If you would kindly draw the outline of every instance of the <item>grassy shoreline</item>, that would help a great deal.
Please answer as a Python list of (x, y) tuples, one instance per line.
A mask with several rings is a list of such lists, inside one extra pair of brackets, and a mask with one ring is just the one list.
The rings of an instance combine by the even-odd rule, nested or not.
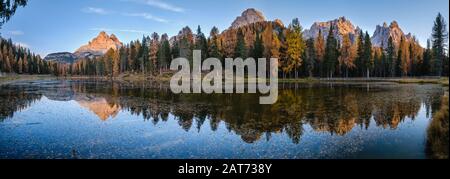
[(38, 80), (44, 80), (57, 79), (57, 77), (52, 75), (3, 75), (5, 76), (0, 76), (0, 85), (6, 84), (23, 81)]
[(289, 79), (279, 79), (279, 82), (284, 82), (288, 83), (291, 82), (295, 83), (299, 83), (330, 82), (384, 82), (392, 82), (402, 84), (414, 83), (417, 84), (440, 84), (446, 86), (450, 85), (449, 84), (449, 78), (447, 77), (435, 78), (417, 78), (410, 77), (406, 78), (333, 78), (329, 79), (325, 78), (311, 78)]
[(434, 113), (433, 118), (427, 130), (427, 135), (426, 150), (429, 158), (436, 159), (449, 159), (449, 100), (448, 94), (442, 97), (441, 107), (438, 111)]
[[(147, 81), (160, 82), (169, 82), (171, 75), (168, 73), (156, 76), (152, 76), (140, 74), (123, 74), (118, 77), (107, 77), (85, 76), (75, 76), (59, 77), (51, 75), (8, 75), (0, 76), (0, 85), (13, 82), (20, 81), (38, 80), (61, 79), (86, 80), (109, 80), (121, 82), (143, 82)], [(307, 78), (289, 79), (285, 79), (279, 78), (278, 81), (280, 83), (307, 83), (330, 82), (364, 82), (368, 83), (373, 82), (392, 82), (402, 84), (406, 84), (410, 83), (415, 84), (440, 84), (445, 86), (449, 86), (449, 78), (447, 77), (436, 78), (424, 77), (412, 78), (414, 77), (408, 77), (406, 78), (330, 78), (332, 79), (324, 78)], [(246, 82), (249, 80), (248, 79), (242, 80)]]

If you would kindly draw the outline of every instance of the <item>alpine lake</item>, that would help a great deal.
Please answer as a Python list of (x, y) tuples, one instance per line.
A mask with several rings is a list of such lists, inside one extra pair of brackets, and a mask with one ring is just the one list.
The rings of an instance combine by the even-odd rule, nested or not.
[(272, 105), (259, 105), (259, 94), (173, 94), (167, 84), (151, 83), (133, 83), (89, 80), (56, 80), (35, 80), (10, 83), (0, 86), (0, 158), (13, 159), (71, 159), (75, 158), (88, 159), (280, 159), (376, 159), (381, 158), (422, 159), (429, 158), (427, 146), (427, 129), (435, 112), (440, 109), (442, 97), (449, 88), (436, 84), (402, 84), (386, 82), (354, 83), (325, 82), (313, 83), (279, 83), (278, 101)]

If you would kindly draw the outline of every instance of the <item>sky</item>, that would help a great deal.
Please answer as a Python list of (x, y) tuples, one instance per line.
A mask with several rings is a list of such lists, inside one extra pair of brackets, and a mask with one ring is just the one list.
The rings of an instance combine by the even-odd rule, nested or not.
[(143, 35), (150, 35), (153, 31), (161, 34), (166, 33), (170, 36), (175, 35), (185, 26), (189, 26), (194, 32), (200, 24), (204, 33), (209, 34), (210, 29), (215, 26), (222, 30), (227, 29), (238, 15), (248, 8), (254, 8), (262, 12), (268, 20), (280, 19), (287, 25), (294, 18), (298, 18), (304, 28), (309, 28), (314, 22), (331, 20), (343, 16), (350, 20), (353, 24), (372, 34), (377, 26), (396, 20), (405, 33), (411, 32), (418, 38), (422, 46), (426, 46), (426, 41), (430, 36), (434, 20), (438, 12), (442, 13), (448, 24), (449, 14), (449, 0), (30, 0), (26, 7), (18, 9), (12, 19), (4, 25), (0, 31), (1, 37), (10, 38), (15, 42), (29, 48), (34, 52), (42, 56), (56, 52), (73, 52), (82, 45), (86, 44), (101, 31), (115, 34), (122, 42), (127, 43), (132, 40), (141, 39)]

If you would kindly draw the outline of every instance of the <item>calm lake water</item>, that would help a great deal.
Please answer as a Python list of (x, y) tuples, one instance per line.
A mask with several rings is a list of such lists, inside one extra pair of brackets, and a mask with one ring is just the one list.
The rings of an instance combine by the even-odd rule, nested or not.
[(275, 105), (259, 105), (259, 94), (227, 94), (219, 95), (193, 94), (175, 95), (165, 85), (155, 84), (123, 84), (108, 82), (54, 80), (44, 81), (19, 82), (0, 86), (0, 158), (161, 158), (166, 159), (177, 158), (247, 158), (251, 159), (266, 158), (315, 158), (428, 158), (425, 152), (427, 129), (432, 115), (440, 106), (440, 99), (445, 90), (442, 86), (429, 84), (361, 83), (348, 84), (336, 83), (310, 84), (279, 84), (280, 89), (278, 101)]

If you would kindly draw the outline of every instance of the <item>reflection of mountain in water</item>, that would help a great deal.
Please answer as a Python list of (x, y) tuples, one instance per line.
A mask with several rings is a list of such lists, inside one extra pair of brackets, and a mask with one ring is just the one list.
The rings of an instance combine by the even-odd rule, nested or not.
[(161, 120), (167, 121), (169, 114), (173, 115), (182, 129), (188, 131), (194, 128), (199, 131), (201, 126), (208, 124), (213, 131), (218, 128), (219, 123), (224, 122), (227, 129), (241, 136), (242, 140), (248, 143), (252, 143), (263, 138), (269, 139), (272, 133), (286, 133), (294, 143), (299, 143), (303, 134), (304, 126), (309, 125), (313, 130), (338, 135), (345, 135), (355, 127), (368, 128), (372, 120), (379, 127), (384, 128), (395, 129), (406, 119), (414, 120), (423, 104), (428, 113), (440, 107), (440, 102), (439, 98), (443, 92), (442, 88), (436, 85), (374, 85), (370, 86), (362, 85), (348, 85), (336, 84), (331, 86), (320, 84), (310, 86), (306, 85), (297, 85), (280, 90), (278, 101), (275, 105), (258, 105), (258, 94), (218, 94), (214, 95), (196, 94), (189, 94), (175, 95), (165, 88), (154, 89), (154, 85), (122, 85), (115, 83), (71, 82), (65, 82), (64, 85), (47, 85), (35, 84), (33, 88), (17, 86), (1, 86), (0, 91), (3, 99), (11, 99), (12, 103), (2, 104), (1, 109), (3, 118), (12, 116), (15, 111), (25, 108), (33, 101), (40, 99), (40, 95), (59, 94), (48, 99), (68, 100), (72, 99), (77, 101), (80, 106), (88, 109), (94, 113), (102, 120), (114, 118), (120, 110), (127, 110), (133, 115), (142, 115), (145, 120), (149, 120), (156, 124)]
[(83, 107), (88, 109), (94, 113), (103, 121), (105, 121), (111, 117), (111, 118), (115, 118), (117, 114), (118, 114), (120, 110), (120, 106), (117, 104), (110, 104), (103, 98), (96, 98), (92, 99), (77, 99), (78, 104)]

